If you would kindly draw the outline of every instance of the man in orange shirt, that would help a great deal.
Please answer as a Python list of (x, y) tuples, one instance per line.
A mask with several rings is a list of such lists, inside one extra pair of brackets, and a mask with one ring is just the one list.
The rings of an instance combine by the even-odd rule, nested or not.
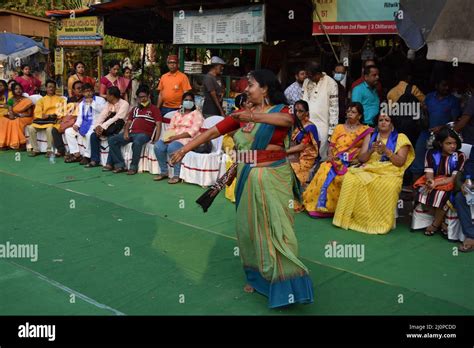
[(170, 71), (162, 76), (158, 87), (159, 95), (157, 106), (163, 116), (168, 112), (176, 110), (180, 108), (183, 94), (192, 89), (187, 76), (178, 70), (178, 57), (175, 55), (170, 55), (167, 59), (167, 64)]

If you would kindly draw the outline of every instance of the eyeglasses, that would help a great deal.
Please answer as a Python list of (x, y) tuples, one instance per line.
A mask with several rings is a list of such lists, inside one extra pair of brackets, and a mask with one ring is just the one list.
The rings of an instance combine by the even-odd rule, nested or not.
[(138, 95), (138, 99), (144, 99), (149, 97), (146, 95)]
[(168, 61), (168, 64), (177, 64), (177, 62), (175, 61)]

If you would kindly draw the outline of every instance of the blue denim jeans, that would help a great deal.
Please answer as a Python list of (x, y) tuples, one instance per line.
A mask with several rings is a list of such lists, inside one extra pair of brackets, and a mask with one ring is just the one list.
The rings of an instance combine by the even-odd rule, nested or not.
[(423, 130), (420, 134), (416, 143), (415, 150), (415, 158), (411, 166), (411, 171), (414, 176), (421, 176), (424, 172), (424, 166), (425, 154), (427, 150), (426, 144), (429, 137), (429, 131)]
[(161, 107), (160, 110), (161, 115), (163, 116), (167, 114), (169, 112), (178, 110), (180, 108), (175, 108)]
[(462, 232), (467, 238), (474, 239), (474, 226), (471, 215), (471, 211), (470, 207), (467, 203), (466, 198), (462, 192), (458, 192), (455, 198), (455, 206), (457, 213), (459, 219), (462, 227)]
[(138, 165), (143, 145), (150, 141), (150, 136), (144, 133), (129, 133), (129, 140), (124, 140), (124, 135), (125, 134), (121, 133), (110, 137), (108, 141), (109, 145), (109, 157), (108, 161), (116, 168), (124, 168), (125, 165), (121, 149), (121, 147), (131, 142), (132, 142), (132, 158), (129, 170), (138, 170)]
[[(168, 173), (167, 160), (167, 156), (172, 154), (184, 146), (179, 141), (174, 141), (166, 144), (161, 140), (155, 143), (154, 150), (159, 163), (161, 174), (167, 175)], [(180, 173), (180, 169), (181, 163), (176, 163), (173, 165), (174, 171), (174, 176), (179, 178)]]
[[(90, 139), (91, 151), (91, 156), (90, 160), (100, 164), (101, 161), (100, 155), (101, 153), (101, 140), (94, 131), (91, 135)], [(107, 163), (108, 164), (110, 164), (110, 156), (108, 156)], [(104, 165), (103, 162), (102, 165)]]

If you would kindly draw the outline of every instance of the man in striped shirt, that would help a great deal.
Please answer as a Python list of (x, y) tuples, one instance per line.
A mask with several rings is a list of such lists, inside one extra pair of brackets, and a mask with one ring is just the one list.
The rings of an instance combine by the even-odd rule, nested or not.
[[(136, 93), (137, 97), (138, 105), (131, 110), (123, 132), (113, 136), (109, 140), (109, 161), (114, 167), (113, 173), (120, 173), (126, 171), (128, 175), (133, 175), (137, 173), (139, 160), (143, 145), (150, 141), (156, 128), (155, 140), (159, 137), (161, 129), (161, 123), (162, 119), (160, 111), (157, 107), (150, 102), (150, 90), (148, 86), (143, 85), (138, 88)], [(121, 147), (132, 142), (132, 159), (129, 170), (127, 171), (121, 151)]]

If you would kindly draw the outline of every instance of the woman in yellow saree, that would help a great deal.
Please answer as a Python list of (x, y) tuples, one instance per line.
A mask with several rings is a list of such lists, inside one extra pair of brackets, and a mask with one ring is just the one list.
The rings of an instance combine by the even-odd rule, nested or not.
[(364, 141), (364, 139), (368, 138), (373, 129), (360, 123), (363, 113), (363, 106), (357, 102), (349, 104), (347, 111), (346, 123), (337, 125), (331, 138), (329, 146), (329, 155), (327, 160), (321, 164), (316, 174), (303, 194), (303, 203), (305, 208), (310, 216), (316, 218), (321, 218), (332, 217), (336, 208), (343, 180), (348, 167), (358, 162), (357, 157)]
[(414, 152), (413, 147), (406, 135), (396, 132), (389, 115), (381, 114), (376, 118), (377, 129), (370, 138), (365, 140), (358, 160), (364, 163), (361, 167), (350, 168), (345, 176), (333, 221), (334, 225), (344, 228), (370, 234), (386, 234), (395, 226), (395, 213), (402, 185), (404, 172), (414, 159)]

